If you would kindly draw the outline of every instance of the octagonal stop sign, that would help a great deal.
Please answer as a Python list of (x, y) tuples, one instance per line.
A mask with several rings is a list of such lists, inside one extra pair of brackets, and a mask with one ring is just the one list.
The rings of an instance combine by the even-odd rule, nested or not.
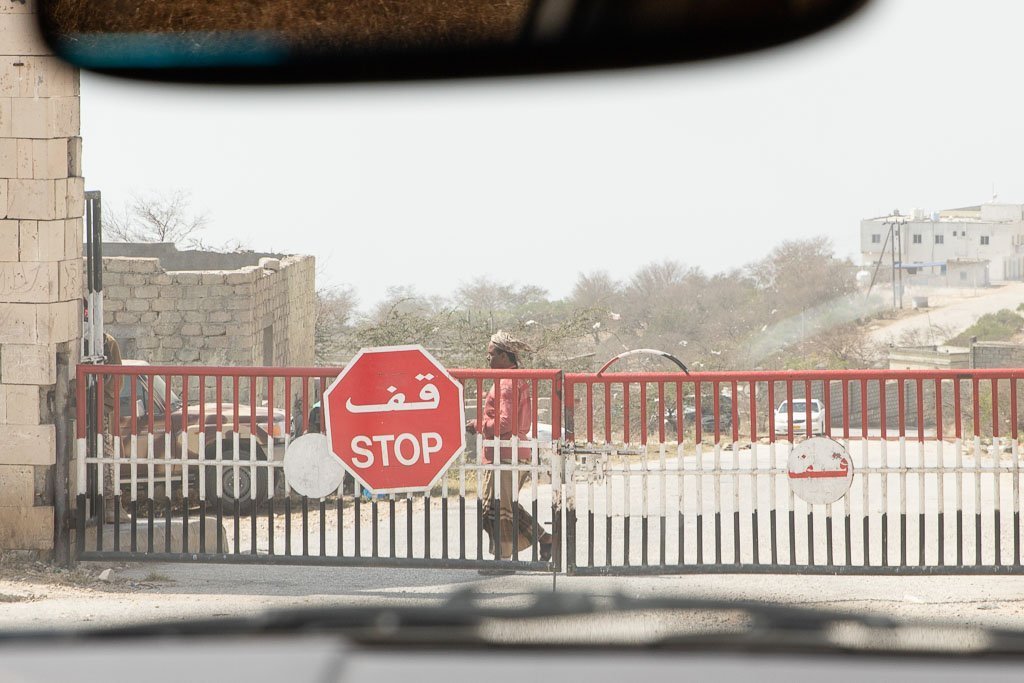
[(331, 451), (364, 487), (376, 493), (423, 491), (432, 487), (465, 447), (463, 388), (425, 349), (417, 345), (361, 349), (324, 394), (323, 401), (328, 442)]

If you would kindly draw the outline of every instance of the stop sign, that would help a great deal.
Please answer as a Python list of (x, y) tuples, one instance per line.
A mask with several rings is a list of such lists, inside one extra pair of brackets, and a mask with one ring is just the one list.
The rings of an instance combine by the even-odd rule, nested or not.
[(463, 388), (425, 349), (417, 345), (361, 349), (325, 393), (323, 399), (327, 437), (331, 451), (364, 487), (376, 493), (422, 491), (432, 487), (465, 447)]

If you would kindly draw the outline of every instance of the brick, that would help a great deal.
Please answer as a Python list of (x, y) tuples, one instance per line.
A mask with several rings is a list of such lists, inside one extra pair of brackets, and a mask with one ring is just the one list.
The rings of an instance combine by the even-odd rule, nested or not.
[(19, 61), (24, 65), (17, 68), (19, 89), (15, 96), (21, 97), (40, 98), (67, 97), (76, 95), (76, 74), (74, 68), (53, 56), (22, 57)]
[(37, 336), (39, 343), (50, 344), (61, 343), (79, 338), (81, 334), (80, 301), (78, 299), (45, 304), (36, 304), (37, 322)]
[(41, 220), (55, 220), (55, 184), (54, 180), (12, 179), (7, 182), (6, 200), (7, 217), (11, 218)]
[(133, 297), (140, 299), (156, 299), (159, 293), (159, 288), (152, 286), (145, 286), (143, 287), (137, 287), (133, 289)]
[(30, 139), (16, 139), (16, 166), (14, 178), (33, 178), (32, 170), (33, 168), (33, 153), (34, 141)]
[(55, 427), (51, 425), (6, 425), (0, 425), (0, 465), (8, 464), (19, 465), (51, 465), (55, 463)]
[(59, 285), (58, 265), (54, 263), (26, 262), (0, 262), (0, 301), (12, 303), (44, 303), (57, 300)]
[(54, 217), (62, 221), (68, 217), (68, 178), (58, 178), (53, 180), (54, 186)]
[(127, 273), (122, 275), (122, 282), (127, 285), (134, 286), (141, 286), (149, 283), (146, 275), (134, 273)]
[(154, 336), (144, 336), (136, 338), (136, 348), (146, 350), (159, 348), (160, 344), (160, 340)]
[(34, 467), (25, 465), (2, 465), (0, 469), (0, 499), (5, 507), (31, 507), (34, 502)]
[(80, 218), (84, 213), (84, 178), (78, 177), (69, 177), (67, 180), (67, 216), (70, 218)]
[(53, 550), (54, 524), (53, 507), (47, 506), (23, 507), (14, 507), (2, 506), (0, 510), (0, 550)]
[[(80, 102), (78, 97), (71, 96), (67, 97), (55, 97), (44, 100), (48, 103), (47, 110), (48, 117), (46, 131), (46, 137), (72, 137), (80, 134)], [(15, 99), (15, 103), (19, 100)]]
[(13, 108), (12, 99), (8, 97), (0, 97), (0, 137), (13, 139), (12, 133), (13, 127)]
[(182, 271), (172, 271), (168, 273), (178, 285), (196, 285), (200, 284), (201, 278), (199, 273)]
[(37, 222), (38, 240), (38, 261), (61, 261), (66, 259), (65, 247), (66, 243), (66, 221), (62, 220), (42, 221)]
[(17, 154), (18, 144), (18, 140), (10, 138), (2, 138), (0, 141), (0, 177), (11, 178), (18, 176), (18, 159)]
[(17, 13), (26, 14), (24, 13), (35, 14), (38, 12), (38, 6), (36, 0), (25, 0), (25, 2), (17, 2), (6, 4), (0, 4), (0, 13)]
[(127, 257), (113, 257), (105, 256), (103, 259), (103, 266), (104, 272), (128, 273), (132, 272), (132, 263), (134, 259)]
[(135, 258), (131, 260), (131, 268), (130, 272), (142, 274), (162, 272), (158, 258)]
[(19, 241), (18, 222), (10, 220), (0, 220), (0, 262), (7, 261), (19, 261)]
[(202, 323), (206, 321), (208, 314), (197, 311), (185, 311), (182, 315), (184, 321), (188, 323)]
[(224, 311), (214, 311), (209, 314), (208, 319), (211, 323), (226, 323), (232, 321), (232, 314), (228, 312)]
[(116, 312), (125, 310), (125, 304), (124, 300), (112, 299), (107, 295), (104, 300), (104, 312)]
[(21, 13), (5, 12), (0, 14), (0, 43), (5, 53), (16, 55), (45, 55), (51, 52), (39, 32), (36, 17), (30, 13)]
[(85, 240), (83, 218), (71, 218), (65, 221), (65, 259), (75, 259), (83, 257), (83, 245)]
[(58, 264), (58, 294), (59, 300), (63, 301), (81, 298), (84, 294), (84, 287), (82, 277), (82, 259), (77, 259), (62, 261)]
[(180, 329), (180, 334), (187, 336), (198, 336), (203, 334), (203, 328), (201, 325), (193, 323), (182, 325)]
[(139, 324), (141, 321), (139, 312), (122, 311), (113, 314), (113, 323), (124, 325), (132, 325)]
[(146, 300), (143, 300), (128, 298), (125, 305), (127, 311), (141, 312), (150, 310), (150, 302)]
[(178, 303), (176, 300), (159, 298), (151, 302), (151, 310), (154, 311), (163, 313), (167, 312), (174, 311), (178, 308)]
[(174, 288), (171, 288), (172, 280), (170, 276), (166, 273), (160, 273), (150, 278), (150, 283), (157, 286), (161, 287), (160, 294), (162, 297), (165, 291), (173, 291)]
[(37, 341), (36, 318), (36, 305), (27, 303), (0, 303), (0, 344), (33, 344)]
[(24, 261), (38, 261), (38, 221), (28, 220), (18, 221), (19, 235), (19, 260)]
[(201, 273), (201, 284), (206, 285), (221, 285), (225, 283), (226, 273), (218, 271), (213, 271), (211, 272), (205, 272)]
[(0, 375), (4, 383), (21, 384), (49, 385), (56, 383), (56, 349), (52, 346), (37, 345), (5, 344), (0, 349)]
[(164, 324), (177, 324), (182, 322), (183, 318), (182, 314), (176, 311), (167, 311), (159, 313), (159, 321)]
[(226, 278), (226, 284), (233, 285), (243, 285), (253, 283), (256, 279), (256, 271), (235, 271), (227, 273)]
[(176, 359), (181, 362), (193, 362), (199, 359), (199, 353), (195, 348), (181, 349), (176, 355)]
[[(11, 136), (18, 138), (49, 138), (49, 103), (48, 99), (12, 97), (12, 125)], [(4, 40), (0, 33), (0, 41)]]
[(38, 425), (40, 421), (40, 405), (39, 386), (33, 385), (22, 385), (6, 384), (0, 386), (0, 390), (4, 395), (4, 403), (6, 407), (4, 423), (10, 425)]
[(68, 138), (67, 145), (67, 150), (68, 154), (67, 161), (67, 173), (69, 177), (80, 177), (83, 175), (82, 170), (82, 137), (75, 136)]
[(152, 324), (156, 322), (159, 318), (159, 314), (155, 312), (145, 312), (140, 315), (140, 323), (145, 324)]

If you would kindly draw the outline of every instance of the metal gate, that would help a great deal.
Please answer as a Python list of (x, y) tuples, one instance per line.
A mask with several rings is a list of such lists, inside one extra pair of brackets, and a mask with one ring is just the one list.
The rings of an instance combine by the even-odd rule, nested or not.
[[(531, 393), (534, 409), (529, 438), (498, 441), (476, 436), (436, 489), (424, 494), (371, 497), (348, 476), (335, 494), (315, 501), (291, 492), (283, 471), (283, 454), (293, 436), (317, 428), (317, 400), (338, 371), (317, 369), (234, 368), (82, 365), (78, 369), (76, 556), (82, 559), (166, 560), (428, 567), (496, 567), (587, 574), (719, 572), (810, 573), (1009, 573), (1021, 571), (1019, 391), (1024, 370), (565, 374), (556, 370), (458, 370), (451, 373), (464, 384), (468, 415), (479, 415), (487, 392), (500, 377)], [(554, 533), (554, 556), (547, 561), (536, 543), (507, 560), (495, 561), (486, 544), (480, 491), (486, 470), (530, 472), (515, 507)], [(833, 439), (852, 470), (847, 486), (832, 503), (809, 501), (796, 488), (791, 460), (815, 436)], [(484, 464), (481, 454), (486, 446), (532, 449), (528, 463)], [(113, 524), (88, 519), (85, 504), (94, 490), (96, 509), (104, 510), (103, 473), (111, 479)], [(111, 382), (118, 384), (112, 411), (100, 399)]]
[[(1024, 370), (977, 370), (969, 371), (843, 371), (674, 374), (566, 374), (566, 571), (571, 574), (622, 574), (703, 572), (827, 573), (1009, 573), (1021, 571), (1018, 389)], [(845, 452), (853, 471), (846, 494), (833, 503), (817, 504), (794, 494), (793, 480), (816, 475), (794, 469), (788, 458), (801, 443), (816, 434), (839, 441), (834, 458)]]
[[(561, 492), (556, 435), (561, 434), (562, 372), (545, 370), (454, 370), (451, 374), (463, 384), (468, 416), (481, 418), (486, 394), (497, 381), (512, 381), (514, 394), (528, 391), (534, 408), (528, 438), (486, 439), (478, 433), (438, 486), (426, 493), (371, 496), (347, 474), (335, 493), (322, 499), (309, 499), (290, 490), (282, 459), (292, 437), (319, 429), (319, 399), (340, 370), (310, 369), (181, 367), (128, 365), (79, 365), (77, 376), (76, 528), (74, 549), (78, 560), (98, 559), (416, 567), (487, 567), (552, 572), (560, 558), (545, 559), (537, 541), (505, 560), (495, 562), (488, 548), (480, 502), (485, 472), (508, 471), (531, 474), (523, 489), (514, 491), (516, 523), (528, 516), (551, 531), (561, 548)], [(484, 448), (530, 449), (530, 462), (484, 463)], [(91, 501), (98, 515), (86, 514)]]

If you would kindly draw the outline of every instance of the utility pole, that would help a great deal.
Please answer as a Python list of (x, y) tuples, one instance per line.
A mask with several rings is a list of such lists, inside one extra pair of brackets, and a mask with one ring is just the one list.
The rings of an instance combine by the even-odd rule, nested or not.
[[(906, 219), (902, 216), (897, 208), (886, 219), (884, 223), (889, 226), (886, 242), (891, 242), (891, 257), (893, 300), (893, 309), (903, 309), (903, 279), (902, 256), (902, 226), (906, 223)], [(880, 263), (884, 253), (885, 245), (880, 256)]]

